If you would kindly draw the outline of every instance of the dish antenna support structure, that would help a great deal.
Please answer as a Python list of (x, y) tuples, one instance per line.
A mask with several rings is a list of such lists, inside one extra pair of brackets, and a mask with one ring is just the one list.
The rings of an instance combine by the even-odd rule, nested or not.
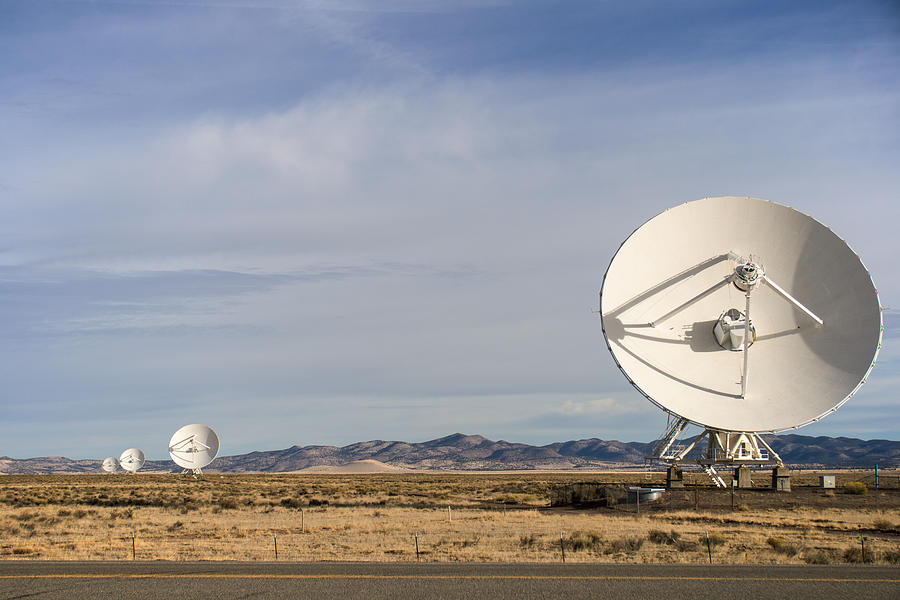
[(199, 424), (191, 424), (180, 428), (172, 436), (169, 443), (169, 453), (172, 460), (184, 469), (183, 473), (190, 472), (196, 477), (202, 473), (202, 469), (213, 461), (219, 451), (219, 438), (211, 427)]
[[(649, 459), (677, 465), (706, 437), (707, 453), (697, 461), (719, 486), (724, 486), (713, 465), (784, 464), (761, 434), (796, 429), (826, 417), (854, 395), (869, 375), (881, 346), (883, 322), (877, 291), (866, 268), (847, 244), (827, 227), (799, 211), (768, 201), (743, 197), (719, 197), (686, 203), (661, 213), (638, 228), (620, 245), (605, 274), (600, 295), (601, 322), (606, 343), (618, 367), (637, 390), (669, 414), (666, 430)], [(681, 446), (679, 436), (692, 423), (704, 430)]]

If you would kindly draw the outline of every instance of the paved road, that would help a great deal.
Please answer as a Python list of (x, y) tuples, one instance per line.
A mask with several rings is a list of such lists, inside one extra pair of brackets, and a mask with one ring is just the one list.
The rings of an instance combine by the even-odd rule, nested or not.
[(823, 600), (834, 598), (873, 599), (900, 598), (900, 568), (887, 567), (813, 566), (722, 566), (505, 564), (395, 564), (352, 563), (68, 562), (0, 561), (0, 598), (60, 598), (78, 600), (91, 598), (176, 599), (214, 598), (231, 599), (314, 598), (318, 600), (346, 600), (350, 598), (416, 600), (427, 598), (469, 599), (508, 598), (568, 598), (576, 600), (604, 597), (619, 600), (662, 598), (666, 600), (706, 598), (745, 600), (749, 598), (800, 598)]

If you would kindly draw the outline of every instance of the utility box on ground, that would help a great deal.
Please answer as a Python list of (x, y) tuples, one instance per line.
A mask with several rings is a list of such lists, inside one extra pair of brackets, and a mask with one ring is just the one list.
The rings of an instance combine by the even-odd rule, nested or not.
[(820, 487), (824, 489), (833, 489), (836, 487), (835, 482), (835, 475), (823, 475), (819, 477), (820, 483)]
[(734, 478), (737, 482), (737, 488), (752, 488), (751, 474), (750, 469), (746, 466), (741, 466), (736, 468), (734, 472)]
[(786, 492), (791, 492), (791, 478), (789, 469), (782, 466), (776, 466), (772, 472), (772, 488), (777, 491)]
[(666, 489), (680, 489), (684, 488), (684, 480), (682, 468), (673, 465), (667, 469), (666, 484)]

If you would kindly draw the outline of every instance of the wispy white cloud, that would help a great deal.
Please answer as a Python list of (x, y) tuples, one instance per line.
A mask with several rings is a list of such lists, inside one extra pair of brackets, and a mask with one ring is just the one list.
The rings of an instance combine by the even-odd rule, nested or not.
[[(841, 137), (823, 138), (821, 123), (845, 112), (855, 113), (859, 125), (875, 132), (884, 118), (854, 91), (827, 99), (744, 98), (694, 100), (696, 81), (667, 79), (661, 72), (658, 82), (610, 87), (602, 79), (538, 77), (503, 81), (457, 80), (426, 88), (416, 85), (360, 90), (337, 87), (286, 110), (251, 118), (206, 117), (180, 124), (161, 135), (100, 147), (85, 146), (58, 168), (53, 180), (42, 182), (26, 169), (29, 190), (14, 205), (19, 213), (5, 228), (15, 254), (43, 262), (105, 268), (155, 268), (288, 269), (305, 260), (359, 260), (360, 254), (397, 262), (412, 252), (433, 260), (438, 254), (464, 260), (513, 253), (529, 260), (544, 260), (545, 250), (529, 241), (535, 236), (550, 235), (570, 253), (593, 237), (610, 249), (625, 230), (674, 202), (728, 192), (754, 194), (846, 221), (851, 229), (842, 231), (878, 274), (886, 273), (889, 260), (880, 235), (861, 235), (861, 223), (838, 212), (845, 203), (843, 191), (819, 193), (826, 179), (838, 185), (844, 179), (822, 171), (840, 156), (856, 165), (853, 153), (840, 153)], [(882, 211), (887, 207), (880, 196), (858, 197), (856, 201)], [(886, 168), (864, 183), (871, 187), (891, 182)], [(726, 72), (718, 74), (718, 86), (737, 85)], [(891, 281), (881, 277), (883, 293), (896, 295)], [(837, 154), (821, 167), (822, 147)], [(886, 220), (868, 221), (867, 228), (887, 228)], [(816, 179), (815, 188), (805, 192), (798, 183)], [(740, 144), (730, 141), (742, 130)], [(783, 161), (793, 155), (791, 170)], [(877, 165), (866, 157), (867, 170)]]
[[(203, 117), (127, 146), (89, 147), (52, 180), (30, 185), (7, 229), (23, 269), (98, 269), (131, 293), (118, 305), (115, 287), (94, 295), (70, 286), (71, 301), (41, 314), (44, 330), (78, 334), (62, 347), (81, 346), (76, 362), (64, 352), (47, 360), (62, 381), (109, 380), (119, 390), (130, 380), (157, 392), (171, 411), (210, 390), (237, 407), (248, 397), (315, 391), (320, 402), (349, 394), (414, 397), (423, 402), (449, 393), (465, 402), (490, 391), (501, 413), (535, 391), (554, 395), (557, 408), (518, 422), (519, 439), (615, 434), (626, 421), (637, 439), (655, 437), (660, 424), (641, 436), (649, 415), (665, 416), (629, 388), (607, 356), (597, 322), (589, 315), (605, 264), (617, 244), (634, 226), (668, 205), (709, 194), (756, 191), (725, 186), (732, 176), (747, 183), (762, 169), (773, 198), (812, 211), (844, 202), (836, 196), (782, 198), (776, 191), (793, 189), (795, 176), (777, 165), (783, 156), (804, 146), (786, 124), (781, 100), (745, 113), (734, 107), (672, 108), (635, 128), (642, 116), (664, 96), (682, 100), (691, 82), (666, 81), (609, 91), (596, 82), (568, 78), (565, 94), (545, 90), (546, 79), (491, 82), (476, 79), (423, 88), (415, 85), (346, 93), (336, 88), (281, 112), (251, 118)], [(746, 114), (761, 128), (732, 156), (727, 134), (715, 130), (738, 128)], [(482, 408), (468, 428), (462, 421), (456, 429), (489, 434), (492, 427)], [(426, 431), (427, 408), (410, 409), (409, 430)], [(353, 429), (355, 437), (382, 437), (373, 422), (362, 419)], [(834, 100), (807, 108), (825, 115), (834, 109)], [(82, 370), (78, 376), (64, 374), (63, 361)], [(502, 436), (516, 438), (514, 428), (494, 427)], [(105, 342), (76, 340), (104, 332)], [(622, 394), (615, 403), (603, 397), (607, 390)], [(153, 383), (155, 373), (166, 373), (169, 383)], [(764, 156), (773, 142), (781, 146), (776, 156)], [(594, 390), (601, 398), (570, 399)], [(19, 374), (11, 380), (26, 387), (30, 379)], [(230, 289), (215, 281), (246, 282)], [(748, 163), (734, 160), (740, 153), (754, 158)], [(321, 429), (328, 419), (314, 416)]]
[(636, 407), (636, 403), (630, 402), (625, 402), (608, 397), (606, 398), (595, 398), (581, 401), (567, 400), (560, 406), (557, 412), (566, 415), (576, 415), (601, 414), (606, 416), (610, 416), (628, 412), (637, 412)]
[[(607, 353), (596, 318), (590, 314), (607, 263), (619, 242), (639, 224), (671, 205), (710, 195), (747, 194), (788, 204), (817, 217), (850, 242), (871, 269), (885, 305), (896, 306), (900, 291), (892, 260), (897, 251), (897, 82), (892, 73), (893, 46), (864, 45), (853, 55), (793, 53), (771, 48), (721, 61), (693, 54), (665, 61), (595, 56), (548, 55), (508, 67), (492, 54), (479, 66), (437, 58), (469, 51), (464, 42), (438, 48), (419, 32), (387, 28), (369, 4), (286, 7), (275, 3), (261, 30), (254, 14), (190, 12), (135, 21), (127, 11), (87, 22), (85, 31), (60, 30), (60, 35), (103, 40), (137, 53), (126, 32), (153, 49), (159, 40), (173, 40), (179, 56), (128, 54), (137, 66), (126, 74), (93, 63), (54, 86), (50, 78), (59, 66), (22, 78), (16, 102), (51, 97), (40, 116), (0, 105), (0, 123), (19, 143), (1, 146), (0, 289), (7, 318), (0, 329), (18, 344), (0, 351), (0, 370), (22, 434), (50, 413), (105, 414), (121, 400), (140, 418), (211, 420), (237, 450), (291, 443), (340, 443), (375, 437), (423, 439), (456, 430), (521, 441), (600, 436), (647, 440), (659, 434), (665, 415), (628, 386)], [(817, 427), (831, 432), (878, 426), (874, 408), (890, 405), (896, 363), (890, 324), (881, 361), (859, 396)], [(61, 100), (76, 98), (69, 113), (45, 91), (51, 87)], [(197, 38), (180, 35), (187, 22), (197, 25)], [(132, 97), (117, 105), (106, 93)]]

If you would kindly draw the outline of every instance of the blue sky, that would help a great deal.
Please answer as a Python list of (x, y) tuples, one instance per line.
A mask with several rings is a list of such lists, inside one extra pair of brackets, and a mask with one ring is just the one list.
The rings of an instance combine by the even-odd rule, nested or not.
[(899, 439), (900, 283), (896, 274), (900, 212), (900, 11), (893, 2), (474, 2), (0, 1), (0, 379), (0, 455), (102, 457), (134, 445), (162, 459), (170, 433), (185, 423), (206, 422), (221, 434), (223, 453), (374, 439), (426, 440), (458, 431), (532, 443), (591, 437), (647, 441), (662, 433), (666, 416), (629, 387), (606, 351), (598, 319), (591, 312), (606, 267), (617, 246), (636, 226), (668, 207), (710, 195), (750, 195), (793, 206), (830, 226), (864, 259), (887, 307), (885, 344), (869, 382), (840, 411), (800, 433)]

